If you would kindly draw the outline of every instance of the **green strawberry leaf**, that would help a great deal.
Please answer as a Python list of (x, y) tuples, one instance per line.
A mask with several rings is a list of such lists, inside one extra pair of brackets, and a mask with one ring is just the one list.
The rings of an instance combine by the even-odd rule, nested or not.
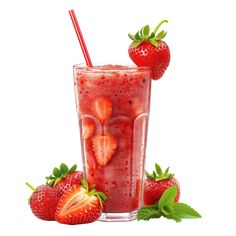
[(61, 176), (61, 172), (56, 166), (53, 170), (53, 175), (56, 177), (60, 177)]
[(131, 44), (131, 48), (132, 46), (133, 48), (138, 46), (144, 41), (136, 41), (138, 42), (134, 42)]
[(135, 36), (129, 33), (128, 35), (131, 40), (136, 41), (136, 40)]
[(152, 175), (155, 180), (157, 177), (156, 172), (154, 170)]
[(135, 41), (139, 41), (143, 39), (142, 38), (140, 35), (135, 35)]
[(165, 170), (164, 175), (167, 175), (169, 171), (170, 167), (169, 167)]
[(176, 196), (177, 194), (177, 188), (174, 184), (174, 186), (172, 186), (165, 190), (160, 199), (158, 205), (159, 209), (161, 209), (166, 206), (168, 207), (172, 207), (173, 204)]
[(160, 40), (166, 36), (166, 32), (163, 30), (157, 34), (156, 39), (159, 40)]
[(153, 176), (146, 171), (145, 170), (145, 174), (147, 178), (154, 179)]
[(155, 37), (155, 33), (153, 31), (148, 38), (149, 39), (151, 39)]
[(77, 165), (75, 164), (69, 169), (68, 173), (72, 173), (73, 172), (77, 169)]
[[(84, 178), (80, 180), (80, 181), (85, 189), (86, 189), (88, 193), (89, 189), (89, 186), (87, 180)], [(92, 191), (95, 189), (90, 190)]]
[(61, 179), (60, 176), (58, 179), (57, 177), (53, 183), (54, 187)]
[(159, 218), (161, 217), (161, 213), (160, 210), (159, 210), (157, 205), (154, 205), (150, 206), (145, 206), (140, 209), (137, 214), (137, 219), (140, 220), (150, 220), (152, 218)]
[(107, 200), (108, 197), (102, 192), (97, 192), (96, 195), (98, 195), (101, 199), (103, 202)]
[(173, 209), (172, 214), (175, 214), (173, 215), (177, 216), (182, 219), (186, 219), (201, 218), (201, 216), (198, 212), (188, 205), (184, 203), (176, 203), (173, 205)]
[(158, 175), (162, 175), (163, 173), (161, 168), (156, 162), (155, 165), (155, 169)]
[(60, 172), (65, 175), (66, 174), (67, 174), (69, 169), (67, 165), (63, 163), (61, 163), (60, 168)]
[(147, 25), (142, 28), (143, 30), (142, 29), (143, 32), (144, 37), (145, 36), (149, 36), (150, 29), (149, 25)]

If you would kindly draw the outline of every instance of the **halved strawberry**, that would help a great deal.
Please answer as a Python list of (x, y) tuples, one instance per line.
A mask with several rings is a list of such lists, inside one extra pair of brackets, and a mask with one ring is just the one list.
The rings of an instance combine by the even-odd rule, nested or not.
[(117, 141), (112, 135), (108, 134), (106, 135), (98, 135), (95, 137), (94, 138), (92, 142), (93, 144), (93, 148), (94, 154), (99, 165), (104, 166), (106, 166), (112, 157), (116, 150), (118, 142)]
[(95, 126), (92, 120), (88, 118), (87, 119), (86, 117), (82, 119), (82, 139), (86, 140), (86, 139), (90, 138), (93, 134), (95, 127)]
[(103, 203), (107, 198), (105, 194), (101, 192), (97, 192), (94, 187), (89, 187), (87, 181), (84, 179), (81, 180), (82, 186), (75, 185), (68, 189), (60, 199), (58, 203), (57, 208), (55, 215), (55, 219), (60, 223), (73, 225), (78, 224), (90, 223), (96, 221), (100, 216), (102, 211), (102, 207)]
[(95, 100), (92, 108), (93, 110), (93, 112), (97, 119), (98, 119), (102, 122), (104, 122), (109, 119), (112, 113), (112, 103), (108, 98), (100, 97)]

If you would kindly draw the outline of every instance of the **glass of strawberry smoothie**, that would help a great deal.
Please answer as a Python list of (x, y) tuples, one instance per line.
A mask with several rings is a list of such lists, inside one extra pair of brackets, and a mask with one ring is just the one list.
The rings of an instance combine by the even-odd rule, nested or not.
[(127, 221), (135, 219), (137, 210), (141, 207), (142, 203), (143, 187), (143, 179), (147, 133), (150, 102), (150, 93), (151, 85), (150, 70), (145, 67), (123, 66), (117, 66), (109, 65), (90, 68), (82, 65), (74, 65), (74, 79), (76, 103), (80, 129), (83, 164), (85, 175), (90, 184), (96, 184), (96, 188), (109, 196), (109, 200), (104, 204), (102, 217), (99, 220), (106, 221)]

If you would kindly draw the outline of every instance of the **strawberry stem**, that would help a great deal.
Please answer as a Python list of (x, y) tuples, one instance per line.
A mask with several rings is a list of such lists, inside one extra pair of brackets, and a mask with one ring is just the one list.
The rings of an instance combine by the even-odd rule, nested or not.
[(36, 189), (31, 185), (27, 182), (25, 183), (26, 185), (27, 186), (34, 192)]
[(156, 33), (160, 27), (163, 23), (168, 23), (168, 20), (162, 20), (156, 27), (153, 32), (156, 34)]

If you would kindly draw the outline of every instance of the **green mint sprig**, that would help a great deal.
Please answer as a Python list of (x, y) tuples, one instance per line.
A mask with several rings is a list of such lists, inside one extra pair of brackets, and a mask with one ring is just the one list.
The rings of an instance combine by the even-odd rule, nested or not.
[(147, 206), (142, 207), (138, 212), (137, 217), (138, 220), (149, 220), (153, 218), (158, 218), (163, 217), (174, 220), (177, 222), (181, 222), (182, 219), (192, 219), (201, 218), (201, 216), (198, 212), (188, 205), (184, 203), (175, 203), (174, 200), (177, 194), (177, 188), (176, 186), (172, 186), (165, 190), (160, 199), (155, 205)]

